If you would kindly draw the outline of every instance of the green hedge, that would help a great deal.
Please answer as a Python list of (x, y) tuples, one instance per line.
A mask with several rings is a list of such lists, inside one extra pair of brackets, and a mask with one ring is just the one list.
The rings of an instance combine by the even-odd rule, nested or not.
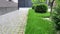
[(46, 4), (39, 4), (41, 5), (37, 5), (35, 9), (35, 12), (42, 13), (46, 13), (48, 8)]

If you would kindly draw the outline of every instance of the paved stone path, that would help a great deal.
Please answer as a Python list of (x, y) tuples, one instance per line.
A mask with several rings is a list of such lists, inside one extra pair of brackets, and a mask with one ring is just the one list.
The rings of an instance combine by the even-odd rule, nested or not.
[(20, 28), (20, 34), (24, 34), (25, 28), (27, 22), (27, 18), (28, 10), (30, 8), (20, 8), (19, 12), (20, 10), (20, 17), (21, 15), (20, 20), (21, 18), (20, 22), (21, 20), (20, 25), (21, 23)]
[(19, 11), (17, 10), (11, 12), (0, 16), (0, 34), (24, 34), (24, 30), (27, 20), (28, 8), (20, 8)]

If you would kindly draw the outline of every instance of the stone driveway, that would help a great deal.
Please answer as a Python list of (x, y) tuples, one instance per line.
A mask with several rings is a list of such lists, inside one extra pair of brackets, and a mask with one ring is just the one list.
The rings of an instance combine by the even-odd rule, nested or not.
[(30, 8), (21, 8), (18, 10), (16, 10), (8, 13), (0, 16), (0, 34), (24, 34), (24, 29), (27, 22), (27, 18), (28, 10)]

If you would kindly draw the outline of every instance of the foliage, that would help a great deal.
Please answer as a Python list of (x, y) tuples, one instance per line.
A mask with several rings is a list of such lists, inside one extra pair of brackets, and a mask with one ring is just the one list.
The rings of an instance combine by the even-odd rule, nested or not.
[(32, 9), (35, 9), (35, 6), (32, 6)]
[(38, 5), (42, 3), (44, 3), (45, 5), (46, 1), (47, 0), (32, 0), (33, 6)]
[(45, 4), (39, 4), (41, 5), (37, 5), (35, 9), (35, 12), (42, 13), (46, 13), (48, 8), (47, 9), (47, 5)]
[(40, 16), (42, 16), (46, 15), (44, 16), (48, 15), (48, 13), (46, 14), (43, 13), (43, 15), (38, 13), (35, 13), (35, 11), (31, 9), (29, 11), (28, 17), (27, 26), (26, 24), (25, 34), (55, 34), (54, 25), (54, 23), (50, 21), (43, 19), (44, 18)]
[(55, 23), (56, 25), (57, 30), (60, 30), (60, 6), (56, 6), (58, 7), (55, 7), (55, 11), (53, 12), (52, 19)]
[(47, 0), (32, 0), (32, 3), (39, 2), (45, 2)]
[(53, 12), (52, 19), (55, 23), (56, 25), (56, 29), (59, 30), (60, 30), (60, 0), (55, 0), (56, 2), (56, 6), (54, 10), (56, 11)]
[(60, 0), (55, 0), (56, 2), (57, 7), (59, 4), (60, 6)]

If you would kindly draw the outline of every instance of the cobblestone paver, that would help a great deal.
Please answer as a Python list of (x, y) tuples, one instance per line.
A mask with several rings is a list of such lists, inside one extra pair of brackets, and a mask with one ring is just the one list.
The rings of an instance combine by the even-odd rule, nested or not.
[(24, 30), (27, 20), (28, 8), (20, 8), (19, 11), (17, 10), (11, 12), (3, 15), (1, 16), (0, 17), (0, 34), (24, 34)]
[(20, 28), (20, 34), (24, 34), (25, 28), (25, 24), (26, 26), (27, 21), (28, 9), (30, 8), (20, 8), (19, 12), (20, 10), (20, 17), (21, 15), (20, 20), (21, 18), (20, 22), (21, 20), (20, 25), (21, 23)]

